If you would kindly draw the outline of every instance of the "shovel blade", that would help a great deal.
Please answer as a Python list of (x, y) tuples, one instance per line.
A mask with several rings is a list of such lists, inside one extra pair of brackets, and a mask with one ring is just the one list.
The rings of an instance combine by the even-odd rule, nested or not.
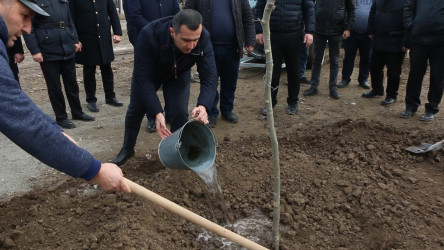
[(433, 148), (431, 148), (432, 144), (426, 143), (421, 143), (420, 145), (416, 146), (411, 146), (405, 149), (408, 151), (412, 153), (418, 154), (420, 153), (424, 153), (429, 151)]

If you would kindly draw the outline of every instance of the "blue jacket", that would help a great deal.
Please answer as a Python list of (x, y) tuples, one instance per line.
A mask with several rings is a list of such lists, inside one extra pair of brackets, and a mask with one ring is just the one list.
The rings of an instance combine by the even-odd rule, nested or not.
[(128, 22), (135, 27), (134, 40), (136, 43), (140, 32), (144, 26), (153, 21), (159, 19), (163, 17), (175, 15), (180, 10), (179, 5), (177, 0), (128, 0), (127, 7), (128, 5)]
[[(203, 27), (201, 36), (195, 49), (188, 54), (181, 53), (175, 46), (169, 30), (173, 17), (169, 16), (152, 22), (143, 28), (141, 32), (135, 48), (133, 79), (132, 91), (138, 94), (143, 103), (147, 116), (152, 117), (159, 113), (163, 112), (161, 104), (156, 92), (160, 88), (161, 84), (190, 84), (190, 70), (196, 63), (201, 85), (197, 105), (203, 105), (208, 111), (212, 106), (216, 97), (217, 79), (217, 73), (213, 49), (210, 40), (210, 36), (207, 30)], [(175, 63), (176, 65), (176, 74), (175, 71)]]
[(47, 165), (74, 177), (81, 177), (87, 180), (91, 179), (97, 174), (100, 169), (100, 162), (84, 149), (80, 148), (70, 141), (61, 133), (61, 129), (52, 118), (42, 112), (20, 88), (18, 83), (14, 78), (8, 64), (8, 59), (5, 45), (8, 40), (8, 34), (6, 24), (0, 15), (0, 131), (13, 142), (30, 154)]

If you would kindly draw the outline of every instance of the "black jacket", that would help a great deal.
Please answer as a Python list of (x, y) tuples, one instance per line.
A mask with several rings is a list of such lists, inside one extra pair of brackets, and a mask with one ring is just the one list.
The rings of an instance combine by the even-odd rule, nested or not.
[(404, 25), (409, 35), (409, 40), (415, 43), (425, 45), (444, 45), (444, 1), (440, 0), (425, 0), (421, 1), (415, 0), (408, 0), (404, 12)]
[[(270, 33), (290, 33), (299, 32), (303, 30), (305, 24), (305, 33), (313, 34), (315, 29), (314, 25), (315, 21), (314, 16), (314, 5), (312, 0), (276, 0), (275, 4), (276, 8), (272, 12), (270, 18)], [(262, 19), (264, 10), (267, 0), (258, 0), (256, 4), (255, 15), (255, 19)], [(256, 28), (256, 33), (263, 33), (262, 28), (260, 22), (255, 22)]]
[(403, 20), (403, 11), (405, 4), (405, 0), (375, 0), (370, 10), (368, 26), (368, 32), (370, 35), (374, 35), (373, 42), (374, 50), (384, 52), (402, 52), (404, 35)]
[(76, 62), (83, 65), (96, 65), (107, 64), (114, 60), (113, 46), (112, 45), (111, 26), (115, 35), (122, 35), (119, 17), (113, 0), (70, 0), (70, 7), (72, 16), (80, 41), (82, 44), (82, 50), (76, 54)]
[(190, 84), (190, 70), (196, 63), (200, 81), (200, 93), (198, 98), (197, 105), (203, 105), (208, 111), (212, 106), (216, 97), (217, 81), (217, 73), (213, 49), (208, 32), (204, 27), (197, 45), (189, 54), (184, 54), (178, 50), (175, 46), (169, 30), (171, 26), (173, 15), (151, 22), (142, 29), (135, 47), (134, 66), (132, 89), (139, 97), (142, 102), (148, 117), (152, 117), (163, 111), (162, 107), (156, 92), (162, 84)]
[(341, 34), (346, 30), (352, 30), (355, 17), (355, 8), (356, 10), (355, 0), (317, 0), (315, 7), (315, 17), (316, 21), (315, 28), (316, 33), (324, 35), (337, 35)]
[(51, 16), (47, 17), (36, 15), (32, 22), (32, 30), (30, 34), (24, 34), (23, 36), (27, 46), (33, 56), (41, 51), (44, 61), (66, 60), (74, 57), (75, 53), (74, 43), (75, 44), (79, 42), (76, 30), (70, 14), (68, 0), (37, 0), (35, 3)]
[[(250, 6), (248, 0), (231, 0), (232, 12), (234, 18), (236, 33), (239, 57), (243, 57), (243, 46), (255, 46), (255, 33), (253, 21), (253, 17)], [(203, 20), (203, 24), (206, 29), (212, 34), (211, 25), (212, 1), (218, 1), (216, 0), (187, 0), (185, 4), (185, 9), (193, 9), (197, 11), (202, 14)]]

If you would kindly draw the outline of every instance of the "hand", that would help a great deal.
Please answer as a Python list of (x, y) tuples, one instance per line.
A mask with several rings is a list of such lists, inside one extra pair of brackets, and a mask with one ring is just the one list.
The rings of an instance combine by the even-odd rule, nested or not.
[(254, 49), (254, 46), (249, 45), (251, 46), (246, 46), (247, 53), (251, 53)]
[(113, 42), (115, 43), (119, 43), (121, 40), (121, 36), (119, 35), (113, 35)]
[(348, 39), (350, 36), (350, 30), (346, 30), (343, 32), (343, 36), (342, 34), (343, 39)]
[(21, 63), (24, 59), (24, 54), (20, 53), (15, 53), (14, 56), (14, 62), (17, 63)]
[(163, 139), (171, 135), (171, 131), (167, 128), (165, 118), (162, 113), (158, 113), (156, 116), (156, 128), (157, 132), (161, 139)]
[(200, 105), (199, 106), (193, 109), (191, 115), (191, 117), (203, 124), (205, 125), (209, 124), (208, 115), (204, 106)]
[(369, 37), (370, 40), (373, 40), (375, 36), (372, 34), (370, 34)]
[(82, 43), (80, 41), (76, 44), (74, 44), (75, 52), (81, 52), (82, 47)]
[(130, 194), (131, 190), (124, 180), (123, 178), (123, 174), (120, 168), (116, 165), (112, 163), (102, 163), (98, 174), (91, 180), (96, 183), (103, 189), (107, 191), (115, 191), (119, 192), (122, 191)]
[(256, 42), (260, 44), (264, 44), (264, 37), (262, 33), (258, 34), (256, 34)]
[(403, 52), (406, 52), (410, 49), (408, 48), (403, 46), (402, 49)]
[(303, 41), (306, 45), (307, 49), (313, 42), (313, 35), (311, 34), (305, 34), (304, 39), (304, 41)]
[(42, 55), (43, 54), (39, 52), (39, 53), (32, 55), (32, 57), (35, 62), (42, 63), (44, 60)]

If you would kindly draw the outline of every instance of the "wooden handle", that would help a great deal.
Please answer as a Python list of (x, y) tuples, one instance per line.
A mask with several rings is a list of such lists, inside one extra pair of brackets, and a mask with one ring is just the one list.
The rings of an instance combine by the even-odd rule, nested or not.
[(160, 206), (169, 211), (174, 213), (195, 224), (199, 225), (204, 228), (220, 236), (230, 240), (240, 245), (249, 249), (268, 249), (231, 231), (198, 215), (183, 207), (137, 184), (125, 178), (124, 178), (126, 183), (130, 187), (132, 192)]

